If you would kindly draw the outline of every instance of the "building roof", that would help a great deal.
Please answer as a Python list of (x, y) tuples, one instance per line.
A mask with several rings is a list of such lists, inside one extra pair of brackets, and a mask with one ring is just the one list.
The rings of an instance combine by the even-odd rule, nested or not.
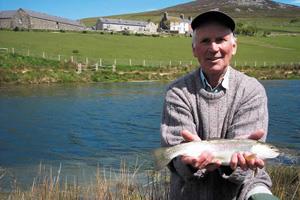
[(2, 11), (0, 13), (0, 18), (4, 19), (7, 18), (13, 18), (15, 14), (19, 11), (23, 11), (29, 15), (30, 16), (36, 18), (52, 21), (59, 22), (66, 24), (70, 24), (71, 25), (83, 27), (83, 25), (78, 21), (68, 19), (56, 16), (49, 15), (44, 13), (34, 11), (20, 8), (21, 9), (16, 10), (12, 10)]
[(0, 18), (3, 19), (11, 18), (15, 15), (16, 11), (17, 10), (8, 10), (6, 11), (1, 11), (0, 14)]
[(49, 15), (44, 13), (34, 11), (20, 8), (19, 10), (22, 10), (28, 14), (29, 16), (41, 19), (43, 19), (51, 21), (59, 22), (72, 25), (79, 26), (83, 26), (80, 22), (73, 20), (68, 19), (56, 16)]
[(168, 16), (167, 20), (173, 22), (182, 22), (191, 24), (191, 20), (187, 19), (183, 18), (185, 19), (179, 18), (181, 17)]
[(100, 19), (99, 17), (99, 21), (103, 23), (112, 24), (124, 25), (139, 26), (145, 26), (150, 23), (143, 21), (128, 20), (118, 19), (101, 18)]

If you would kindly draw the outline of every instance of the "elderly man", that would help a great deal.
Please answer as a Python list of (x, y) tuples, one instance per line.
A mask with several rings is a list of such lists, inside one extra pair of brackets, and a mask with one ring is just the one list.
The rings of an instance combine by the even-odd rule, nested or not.
[[(205, 140), (213, 138), (247, 138), (265, 141), (268, 127), (267, 97), (263, 86), (254, 78), (249, 77), (229, 66), (230, 62), (237, 49), (237, 43), (234, 35), (235, 23), (232, 18), (222, 12), (214, 11), (209, 11), (198, 16), (192, 21), (193, 37), (192, 47), (194, 56), (198, 59), (200, 67), (196, 70), (175, 81), (168, 87), (165, 98), (161, 127), (161, 136), (162, 146), (171, 146), (195, 140)], [(230, 166), (222, 166), (221, 162), (214, 159), (210, 152), (206, 152), (197, 157), (182, 156), (174, 159), (169, 166), (171, 173), (171, 182), (170, 199), (232, 200), (236, 199), (240, 200), (257, 199), (278, 199), (270, 193), (271, 182), (270, 178), (263, 168), (265, 162), (257, 158), (247, 159), (247, 152), (238, 152), (232, 155)], [(253, 169), (257, 169), (255, 174)]]

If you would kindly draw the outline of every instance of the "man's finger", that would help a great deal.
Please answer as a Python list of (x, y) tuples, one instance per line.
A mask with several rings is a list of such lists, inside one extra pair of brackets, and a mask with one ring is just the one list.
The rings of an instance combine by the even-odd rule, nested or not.
[(182, 136), (186, 142), (195, 141), (199, 141), (201, 140), (199, 136), (191, 133), (187, 130), (182, 130), (181, 133)]
[(234, 153), (231, 158), (230, 166), (232, 170), (235, 170), (237, 167), (238, 158), (237, 157), (237, 153)]
[(264, 167), (264, 161), (260, 159), (256, 159), (255, 164), (259, 169), (260, 167), (260, 169)]
[(238, 160), (238, 164), (243, 170), (247, 170), (248, 168), (246, 161), (242, 153), (237, 153)]

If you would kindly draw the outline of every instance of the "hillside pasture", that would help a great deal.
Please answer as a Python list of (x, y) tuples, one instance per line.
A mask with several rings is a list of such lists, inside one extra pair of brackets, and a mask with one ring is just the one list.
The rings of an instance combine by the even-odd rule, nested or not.
[[(87, 56), (90, 61), (98, 62), (100, 58), (104, 60), (117, 60), (118, 64), (128, 64), (128, 60), (132, 60), (132, 64), (137, 63), (141, 64), (143, 60), (146, 65), (151, 62), (156, 63), (162, 62), (167, 63), (170, 61), (177, 63), (181, 61), (196, 64), (197, 61), (192, 57), (191, 42), (191, 37), (170, 36), (164, 37), (138, 36), (133, 35), (129, 36), (113, 34), (101, 34), (98, 32), (87, 33), (75, 32), (33, 32), (21, 31), (17, 32), (9, 31), (0, 31), (0, 48), (8, 48), (10, 52), (13, 47), (15, 52), (25, 55), (28, 54), (39, 57), (43, 55), (48, 58), (57, 59), (58, 55), (68, 59), (72, 56), (76, 59), (81, 60), (85, 60)], [(277, 35), (279, 36), (261, 37), (254, 37), (238, 36), (238, 52), (234, 59), (232, 64), (257, 66), (265, 64), (278, 65), (296, 63), (300, 63), (300, 35)]]

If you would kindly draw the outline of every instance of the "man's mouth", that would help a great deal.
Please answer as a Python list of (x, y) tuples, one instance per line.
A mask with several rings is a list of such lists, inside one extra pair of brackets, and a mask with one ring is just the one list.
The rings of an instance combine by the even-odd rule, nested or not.
[(209, 61), (216, 61), (220, 59), (222, 59), (222, 57), (210, 57), (206, 59)]

